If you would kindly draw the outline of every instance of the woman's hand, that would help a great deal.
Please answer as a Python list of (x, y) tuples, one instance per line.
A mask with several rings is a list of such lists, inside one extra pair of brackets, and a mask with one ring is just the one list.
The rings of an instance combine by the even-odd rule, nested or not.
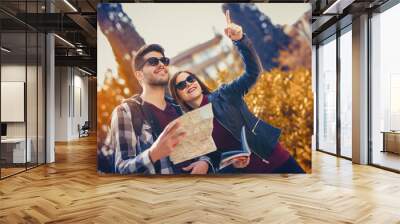
[(225, 14), (227, 23), (227, 28), (224, 29), (225, 33), (231, 40), (236, 41), (242, 39), (243, 35), (242, 27), (232, 22), (230, 17), (229, 10), (226, 10)]
[(244, 168), (248, 166), (250, 162), (250, 156), (243, 156), (245, 157), (241, 157), (234, 159), (233, 166), (236, 168)]
[(195, 162), (186, 167), (182, 168), (185, 171), (190, 171), (191, 169), (191, 174), (207, 174), (208, 170), (209, 167), (208, 162), (201, 160), (196, 162)]

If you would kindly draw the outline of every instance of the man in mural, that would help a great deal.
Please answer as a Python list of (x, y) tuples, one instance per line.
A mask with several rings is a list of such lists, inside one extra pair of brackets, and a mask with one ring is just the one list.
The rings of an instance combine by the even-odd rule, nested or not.
[(177, 165), (173, 165), (169, 158), (169, 156), (176, 146), (185, 136), (185, 132), (179, 128), (179, 122), (171, 122), (183, 114), (180, 107), (169, 97), (165, 93), (169, 78), (168, 70), (169, 58), (165, 57), (163, 48), (159, 44), (144, 45), (137, 51), (135, 56), (132, 61), (133, 69), (136, 77), (143, 89), (142, 93), (128, 98), (115, 108), (112, 115), (110, 132), (106, 140), (106, 146), (114, 150), (115, 154), (115, 172), (123, 174), (137, 173), (156, 174), (174, 174), (179, 173), (204, 174), (214, 171), (213, 166), (209, 157), (205, 156), (193, 159)]

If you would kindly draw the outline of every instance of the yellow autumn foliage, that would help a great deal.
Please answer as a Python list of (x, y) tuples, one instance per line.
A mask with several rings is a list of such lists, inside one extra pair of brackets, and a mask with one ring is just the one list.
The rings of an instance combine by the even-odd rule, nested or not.
[[(245, 96), (245, 101), (249, 108), (257, 117), (282, 130), (280, 141), (289, 151), (299, 163), (306, 172), (311, 172), (311, 144), (313, 129), (313, 99), (311, 77), (311, 73), (309, 69), (299, 68), (293, 71), (286, 72), (277, 68), (270, 71), (262, 73), (256, 84)], [(225, 71), (221, 71), (216, 81), (206, 80), (206, 84), (213, 90), (223, 83), (227, 83), (235, 78), (235, 76)]]

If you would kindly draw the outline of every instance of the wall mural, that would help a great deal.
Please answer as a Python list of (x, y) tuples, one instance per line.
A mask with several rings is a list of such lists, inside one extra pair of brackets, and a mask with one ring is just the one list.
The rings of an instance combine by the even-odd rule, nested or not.
[(157, 4), (153, 3), (98, 4), (98, 104), (98, 123), (97, 154), (99, 174), (192, 174), (293, 173), (311, 173), (311, 142), (313, 130), (313, 99), (311, 79), (311, 6), (307, 2), (294, 5), (265, 3), (210, 3), (206, 4), (186, 3)]

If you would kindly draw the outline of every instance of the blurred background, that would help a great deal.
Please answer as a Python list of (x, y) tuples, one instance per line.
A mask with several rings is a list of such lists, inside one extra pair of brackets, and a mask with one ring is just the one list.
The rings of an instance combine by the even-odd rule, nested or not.
[(313, 130), (313, 97), (311, 81), (311, 5), (306, 3), (289, 4), (279, 3), (269, 4), (265, 3), (255, 4), (251, 3), (199, 4), (192, 3), (184, 4), (120, 4), (98, 4), (97, 80), (98, 156), (98, 169), (102, 172), (112, 172), (113, 152), (101, 148), (109, 128), (112, 110), (124, 99), (141, 92), (141, 88), (134, 77), (131, 65), (132, 56), (143, 44), (158, 43), (166, 49), (166, 56), (171, 58), (170, 74), (177, 70), (187, 69), (195, 73), (213, 90), (241, 75), (243, 71), (243, 65), (236, 50), (229, 39), (222, 34), (226, 25), (224, 10), (230, 10), (232, 21), (240, 25), (251, 40), (261, 60), (264, 71), (257, 83), (245, 97), (246, 102), (252, 112), (258, 117), (282, 129), (281, 141), (294, 157), (307, 172), (311, 172), (311, 142)]

